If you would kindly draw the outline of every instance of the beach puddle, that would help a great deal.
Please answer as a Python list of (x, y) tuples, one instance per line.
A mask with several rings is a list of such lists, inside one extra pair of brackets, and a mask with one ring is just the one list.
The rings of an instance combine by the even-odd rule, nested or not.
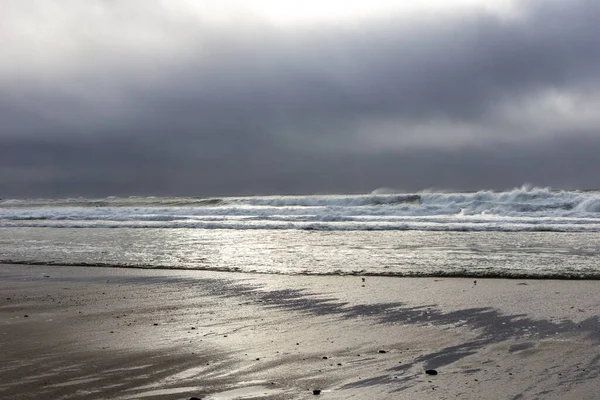
[(148, 397), (161, 396), (174, 394), (185, 393), (192, 393), (200, 389), (197, 387), (176, 387), (178, 388), (160, 389), (152, 390), (135, 394), (130, 396), (120, 398), (124, 399), (136, 399)]
[(265, 396), (269, 396), (277, 394), (283, 391), (279, 389), (274, 389), (268, 388), (264, 386), (249, 386), (241, 388), (229, 390), (217, 393), (211, 395), (206, 398), (208, 400), (223, 400), (244, 399), (248, 399), (259, 398)]
[[(212, 394), (207, 397), (202, 397), (207, 400), (223, 400), (246, 399), (255, 399), (267, 396), (271, 396), (282, 392), (282, 389), (273, 389), (263, 386), (255, 385), (234, 389)], [(197, 387), (178, 387), (175, 388), (150, 390), (125, 397), (120, 397), (123, 399), (134, 399), (159, 396), (163, 396), (182, 393), (193, 395), (193, 393), (201, 389)]]

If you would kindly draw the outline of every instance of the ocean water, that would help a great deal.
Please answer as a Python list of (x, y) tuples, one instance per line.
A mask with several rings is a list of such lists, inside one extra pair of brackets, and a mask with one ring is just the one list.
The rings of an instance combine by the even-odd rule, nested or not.
[(387, 194), (380, 192), (364, 195), (232, 197), (228, 198), (140, 198), (4, 200), (0, 201), (0, 263), (79, 265), (83, 267), (110, 266), (137, 268), (175, 268), (289, 274), (341, 274), (419, 276), (514, 277), (524, 278), (541, 277), (595, 279), (600, 278), (600, 192), (561, 191), (524, 187), (504, 192), (481, 191), (473, 193), (426, 192), (407, 194)]

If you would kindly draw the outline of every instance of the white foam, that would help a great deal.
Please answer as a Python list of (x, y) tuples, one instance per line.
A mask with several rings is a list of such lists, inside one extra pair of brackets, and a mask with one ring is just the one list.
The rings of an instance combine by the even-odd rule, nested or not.
[(290, 229), (313, 230), (382, 230), (531, 231), (600, 232), (600, 192), (555, 191), (544, 188), (523, 187), (506, 192), (483, 191), (472, 193), (457, 193), (425, 192), (416, 194), (311, 196), (275, 196), (214, 199), (178, 198), (128, 198), (45, 200), (7, 200), (0, 202), (0, 227), (115, 228), (185, 228), (208, 229)]

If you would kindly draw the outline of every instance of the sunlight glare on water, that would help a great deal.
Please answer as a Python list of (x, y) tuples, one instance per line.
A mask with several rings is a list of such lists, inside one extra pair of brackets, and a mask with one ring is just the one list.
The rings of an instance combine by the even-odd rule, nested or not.
[(74, 229), (20, 228), (0, 231), (0, 257), (4, 262), (45, 263), (200, 269), (287, 274), (354, 274), (432, 276), (500, 276), (539, 277), (544, 276), (587, 277), (596, 275), (600, 246), (595, 233), (502, 232), (341, 231), (247, 230), (155, 229)]

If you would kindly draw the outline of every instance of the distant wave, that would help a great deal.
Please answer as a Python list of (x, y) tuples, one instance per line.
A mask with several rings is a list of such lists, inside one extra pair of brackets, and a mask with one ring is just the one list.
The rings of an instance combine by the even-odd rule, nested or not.
[(82, 207), (86, 208), (103, 207), (191, 207), (230, 206), (245, 206), (296, 207), (330, 207), (334, 206), (343, 207), (369, 206), (403, 204), (420, 204), (421, 196), (417, 194), (395, 195), (383, 195), (339, 195), (317, 196), (280, 196), (213, 198), (161, 198), (154, 197), (142, 198), (125, 198), (111, 197), (104, 199), (87, 199), (81, 198), (49, 200), (51, 199), (6, 200), (0, 201), (0, 208), (27, 208), (50, 207)]
[(421, 204), (421, 196), (417, 194), (412, 194), (408, 195), (365, 195), (343, 196), (288, 196), (282, 197), (252, 198), (248, 199), (248, 203), (252, 205), (279, 207), (292, 207), (296, 206), (307, 207), (349, 207), (370, 206), (387, 205), (410, 204)]
[(136, 197), (122, 198), (112, 196), (102, 199), (71, 198), (63, 199), (14, 199), (0, 200), (0, 208), (28, 208), (51, 207), (78, 207), (87, 208), (110, 207), (174, 207), (217, 206), (223, 203), (225, 199), (216, 198), (156, 197)]

